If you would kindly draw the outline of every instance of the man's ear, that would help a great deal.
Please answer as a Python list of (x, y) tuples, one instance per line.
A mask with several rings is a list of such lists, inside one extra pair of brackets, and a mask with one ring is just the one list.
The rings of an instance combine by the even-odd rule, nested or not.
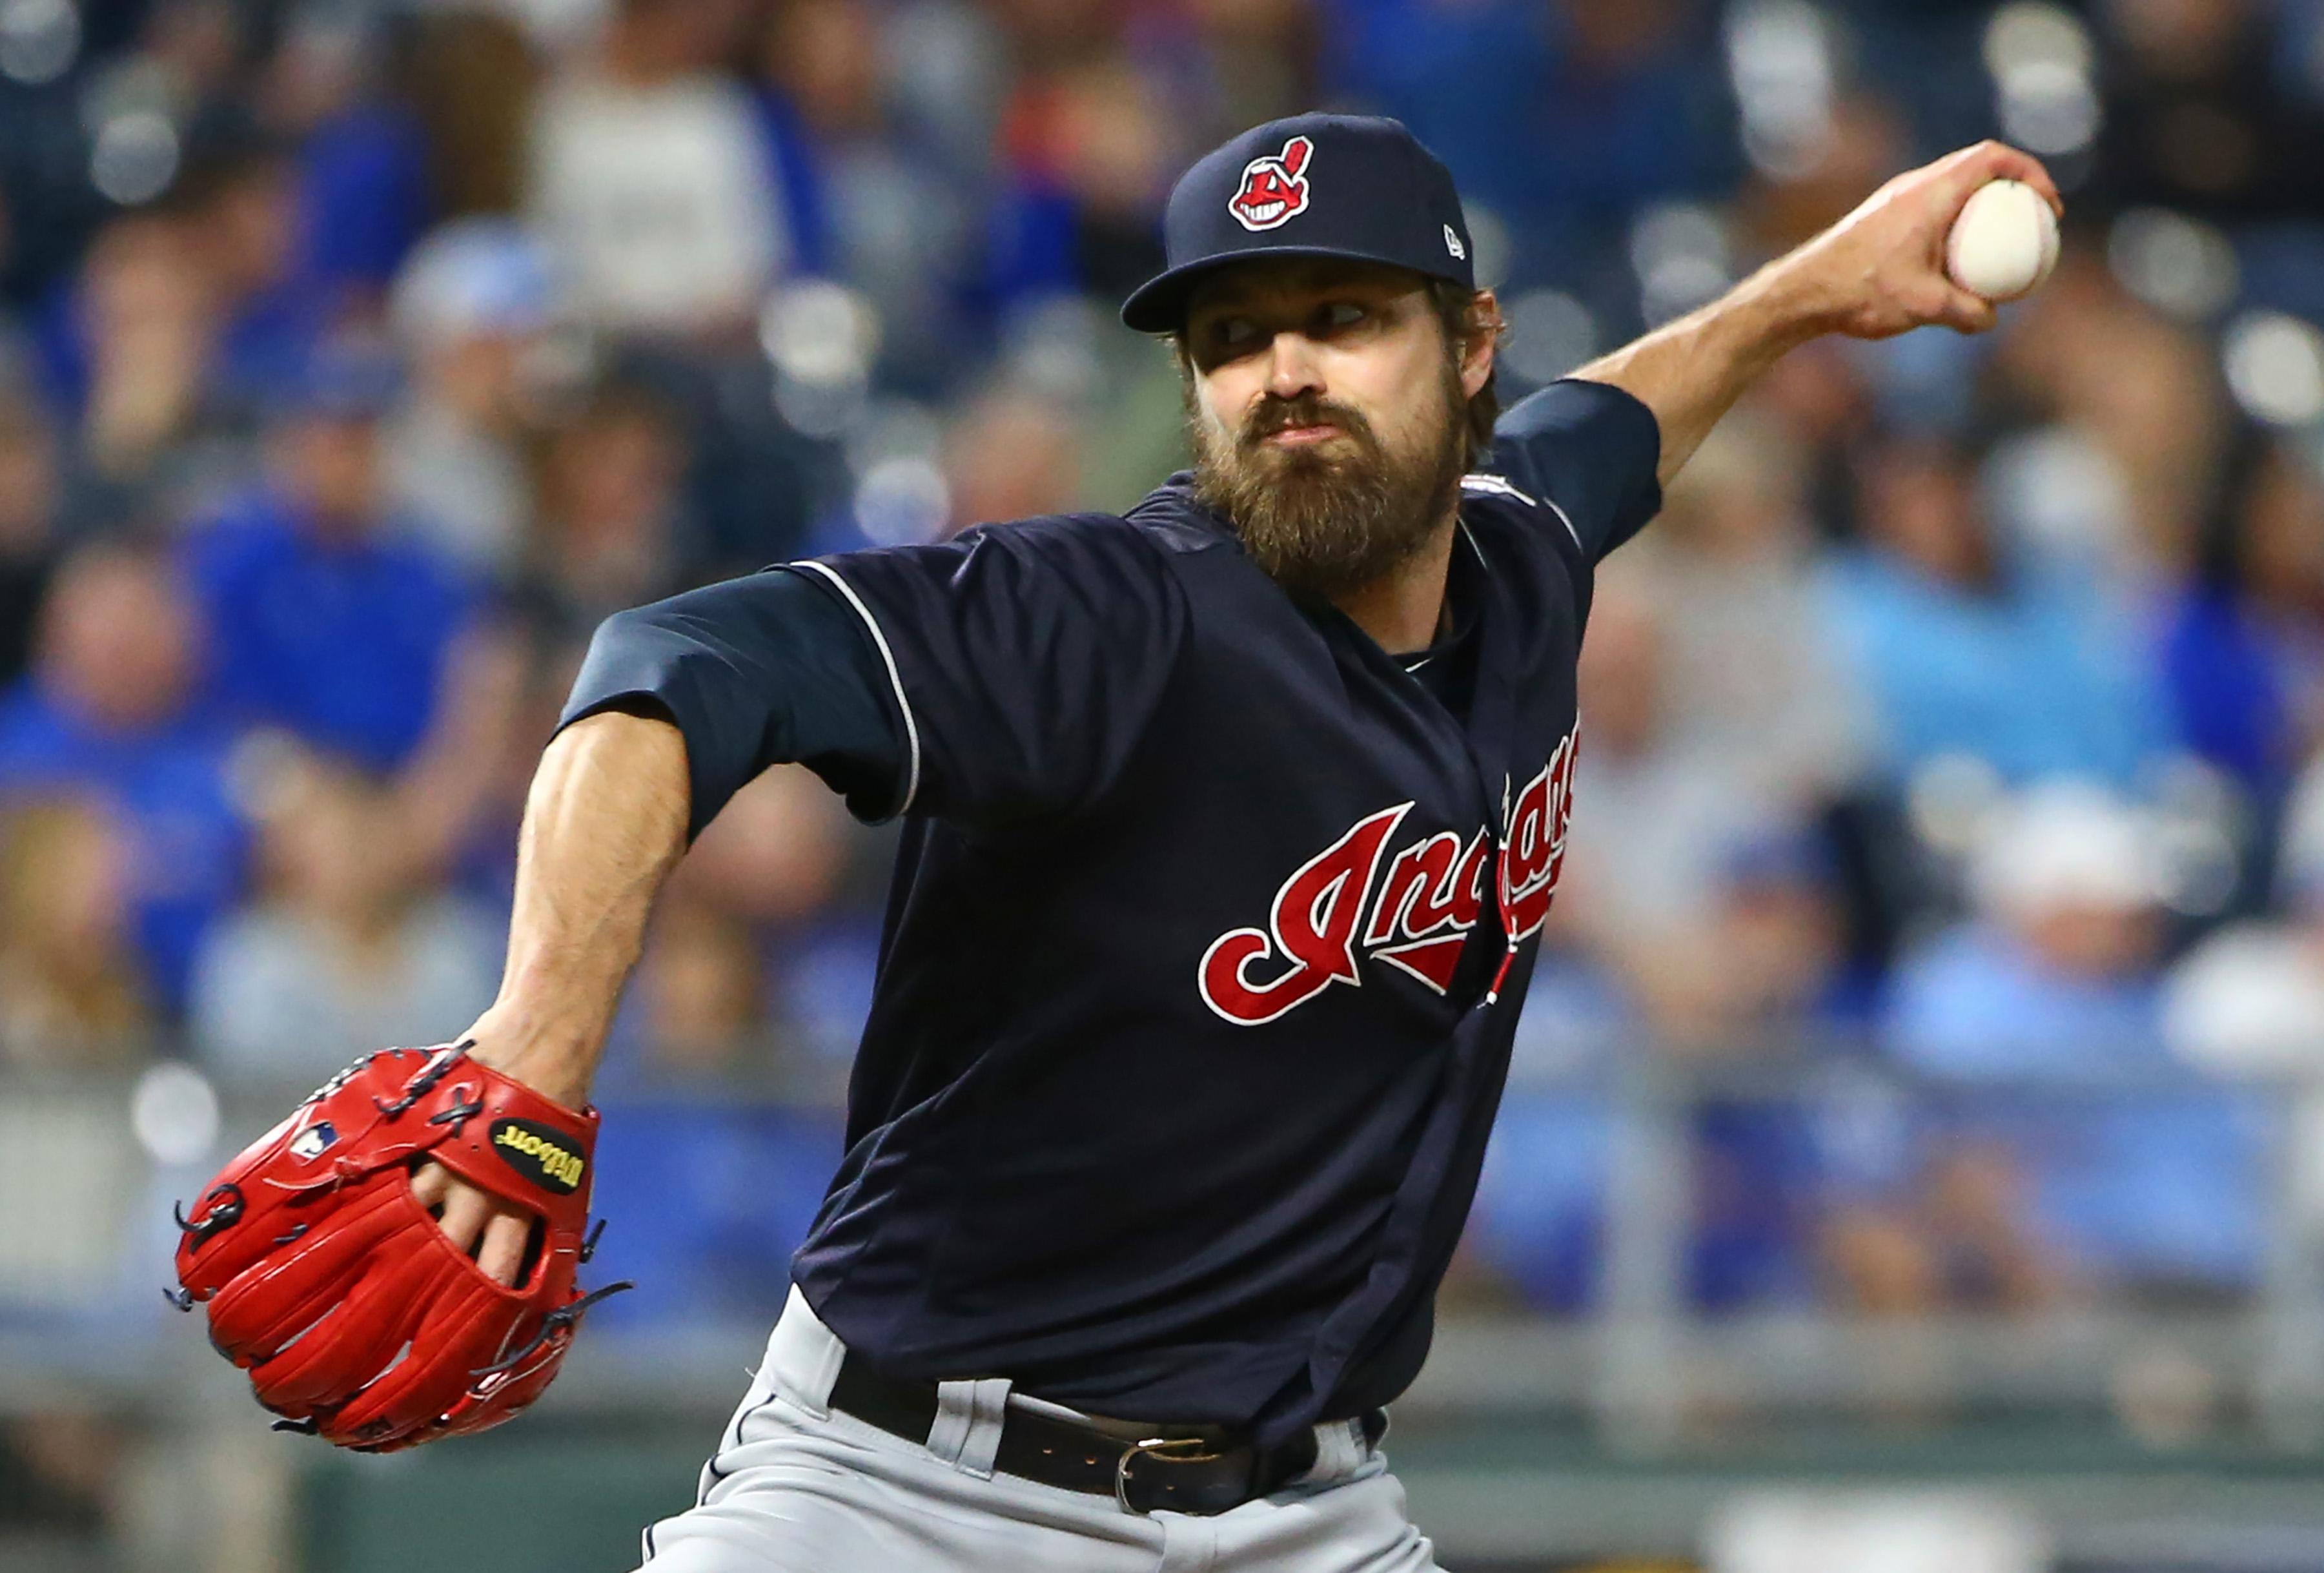
[(1505, 327), (1494, 291), (1481, 289), (1473, 297), (1467, 314), (1468, 328), (1462, 360), (1462, 381), (1464, 397), (1473, 398), (1484, 388), (1494, 369), (1499, 340)]

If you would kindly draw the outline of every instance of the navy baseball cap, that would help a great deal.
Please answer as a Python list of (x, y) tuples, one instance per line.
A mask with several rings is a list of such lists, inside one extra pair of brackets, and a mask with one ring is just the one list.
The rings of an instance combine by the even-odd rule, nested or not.
[(1308, 114), (1269, 122), (1245, 133), (1199, 160), (1174, 186), (1164, 217), (1167, 269), (1132, 292), (1120, 310), (1122, 322), (1140, 332), (1165, 333), (1179, 328), (1188, 290), (1198, 276), (1221, 265), (1254, 257), (1332, 257), (1386, 264), (1475, 288), (1470, 236), (1451, 173), (1400, 122), (1385, 117)]

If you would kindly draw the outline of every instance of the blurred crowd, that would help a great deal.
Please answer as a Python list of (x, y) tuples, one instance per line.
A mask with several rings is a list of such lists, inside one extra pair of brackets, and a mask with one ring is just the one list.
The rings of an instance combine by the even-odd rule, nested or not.
[[(1452, 164), (1506, 315), (1505, 400), (1703, 301), (1923, 157), (1998, 134), (2049, 159), (2070, 205), (2059, 274), (1988, 338), (1821, 344), (1789, 357), (1702, 449), (1651, 532), (1603, 570), (1586, 649), (1575, 836), (1458, 1293), (1572, 1310), (1603, 1292), (1614, 1082), (1646, 1062), (1705, 1087), (1687, 1117), (1689, 1242), (1678, 1292), (1705, 1308), (1824, 1301), (1878, 1311), (2055, 1306), (2093, 1291), (2205, 1297), (2246, 1291), (2260, 1272), (2287, 1099), (2253, 1081), (2324, 1068), (2324, 0), (0, 0), (0, 1065), (31, 1075), (189, 1059), (222, 1086), (311, 1084), (366, 1048), (455, 1033), (493, 994), (521, 794), (590, 630), (608, 611), (767, 562), (1080, 505), (1123, 507), (1179, 461), (1176, 374), (1111, 310), (1157, 264), (1160, 200), (1188, 160), (1250, 122), (1320, 105), (1396, 114)], [(770, 1309), (836, 1147), (827, 1106), (870, 993), (887, 849), (807, 777), (779, 769), (730, 806), (672, 887), (615, 1035), (602, 1186), (634, 1199), (627, 1268), (668, 1308)]]

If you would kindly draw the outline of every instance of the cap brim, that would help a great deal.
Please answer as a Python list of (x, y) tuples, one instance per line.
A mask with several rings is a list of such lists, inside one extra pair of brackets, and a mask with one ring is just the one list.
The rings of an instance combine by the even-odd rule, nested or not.
[(1140, 333), (1165, 334), (1175, 332), (1182, 326), (1186, 296), (1202, 276), (1245, 262), (1275, 258), (1298, 258), (1340, 260), (1406, 269), (1426, 277), (1452, 277), (1448, 274), (1436, 274), (1367, 252), (1351, 248), (1308, 245), (1279, 245), (1249, 248), (1194, 260), (1164, 272), (1133, 291), (1123, 302), (1119, 316), (1125, 326)]

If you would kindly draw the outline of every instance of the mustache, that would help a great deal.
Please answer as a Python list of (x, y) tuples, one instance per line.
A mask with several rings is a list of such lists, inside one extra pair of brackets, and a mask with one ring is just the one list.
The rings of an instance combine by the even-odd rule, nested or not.
[(1273, 433), (1302, 426), (1334, 425), (1369, 449), (1378, 447), (1369, 421), (1358, 410), (1311, 393), (1304, 393), (1286, 398), (1270, 394), (1264, 396), (1244, 422), (1237, 445), (1246, 451), (1255, 450)]

